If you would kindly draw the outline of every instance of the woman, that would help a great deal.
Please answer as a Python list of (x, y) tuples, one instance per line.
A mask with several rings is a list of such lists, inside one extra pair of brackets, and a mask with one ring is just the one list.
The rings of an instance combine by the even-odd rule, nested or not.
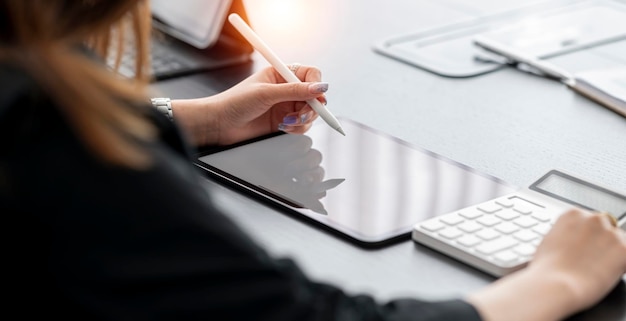
[[(10, 276), (18, 284), (7, 289), (12, 298), (7, 307), (27, 320), (43, 313), (70, 318), (113, 320), (190, 319), (331, 320), (557, 320), (595, 304), (615, 286), (626, 269), (626, 242), (624, 233), (613, 227), (606, 216), (573, 211), (562, 216), (539, 248), (529, 267), (464, 298), (435, 302), (406, 299), (380, 304), (367, 295), (351, 296), (331, 285), (311, 281), (289, 260), (272, 258), (237, 228), (211, 202), (190, 163), (186, 139), (198, 145), (224, 145), (280, 130), (296, 134), (305, 132), (316, 116), (303, 101), (315, 98), (323, 100), (327, 84), (321, 83), (318, 69), (302, 66), (296, 71), (303, 84), (286, 84), (272, 68), (260, 71), (222, 94), (197, 100), (174, 101), (171, 106), (175, 122), (186, 134), (183, 140), (174, 124), (148, 104), (145, 74), (149, 25), (148, 3), (140, 0), (0, 0), (0, 82), (0, 129), (3, 139), (0, 167), (0, 202), (6, 223), (19, 235), (5, 260)], [(122, 36), (126, 23), (137, 40), (137, 80), (122, 80), (102, 65), (110, 43)]]

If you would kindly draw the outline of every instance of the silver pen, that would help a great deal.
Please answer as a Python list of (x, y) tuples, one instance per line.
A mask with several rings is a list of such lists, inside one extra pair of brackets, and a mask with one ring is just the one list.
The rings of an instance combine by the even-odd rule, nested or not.
[[(256, 50), (260, 52), (263, 57), (270, 63), (287, 82), (292, 83), (302, 82), (297, 78), (272, 50), (247, 24), (238, 14), (234, 13), (229, 15), (228, 20)], [(328, 125), (340, 133), (345, 136), (345, 134), (339, 122), (331, 112), (317, 99), (311, 99), (306, 101), (320, 116)]]
[(524, 64), (538, 71), (544, 75), (558, 80), (572, 90), (577, 93), (623, 116), (626, 116), (626, 108), (623, 101), (612, 94), (604, 88), (599, 88), (596, 84), (590, 83), (581, 78), (562, 69), (547, 61), (530, 56), (482, 36), (478, 36), (474, 38), (474, 43), (478, 46), (488, 51), (499, 55), (512, 62)]

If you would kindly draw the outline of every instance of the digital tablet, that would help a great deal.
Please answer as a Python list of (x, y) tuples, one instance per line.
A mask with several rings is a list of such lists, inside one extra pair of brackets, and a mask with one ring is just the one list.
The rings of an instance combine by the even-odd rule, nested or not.
[(156, 28), (170, 35), (200, 49), (204, 49), (210, 47), (217, 41), (233, 0), (213, 0), (209, 1), (203, 0), (151, 0), (151, 11), (154, 18), (153, 23)]
[(346, 134), (344, 138), (319, 119), (305, 135), (280, 134), (214, 151), (199, 154), (196, 164), (210, 175), (244, 191), (278, 206), (286, 213), (292, 214), (323, 227), (363, 246), (374, 246), (388, 244), (395, 240), (408, 239), (415, 224), (421, 221), (513, 192), (517, 188), (501, 180), (429, 151), (418, 147), (350, 119), (340, 119)]

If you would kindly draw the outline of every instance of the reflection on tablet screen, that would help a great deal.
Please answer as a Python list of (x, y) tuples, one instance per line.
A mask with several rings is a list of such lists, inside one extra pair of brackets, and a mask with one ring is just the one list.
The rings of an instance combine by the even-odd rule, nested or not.
[(307, 135), (281, 135), (212, 154), (199, 157), (199, 164), (210, 171), (266, 196), (286, 207), (362, 242), (375, 243), (408, 234), (416, 223), (429, 218), (513, 192), (515, 188), (497, 179), (477, 172), (467, 167), (347, 119), (341, 119), (348, 136), (340, 136), (321, 121), (316, 122)]

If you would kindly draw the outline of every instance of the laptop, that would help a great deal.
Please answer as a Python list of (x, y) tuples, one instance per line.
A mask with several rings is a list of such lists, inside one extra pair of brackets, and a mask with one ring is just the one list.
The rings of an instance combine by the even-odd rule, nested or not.
[[(253, 48), (226, 21), (227, 15), (232, 12), (236, 12), (247, 20), (242, 0), (152, 0), (151, 5), (153, 26), (155, 30), (151, 43), (151, 71), (153, 80), (157, 81), (244, 63), (250, 61)], [(129, 78), (134, 76), (134, 54), (132, 45), (126, 45), (119, 69), (120, 74)], [(115, 64), (112, 57), (108, 65)]]

